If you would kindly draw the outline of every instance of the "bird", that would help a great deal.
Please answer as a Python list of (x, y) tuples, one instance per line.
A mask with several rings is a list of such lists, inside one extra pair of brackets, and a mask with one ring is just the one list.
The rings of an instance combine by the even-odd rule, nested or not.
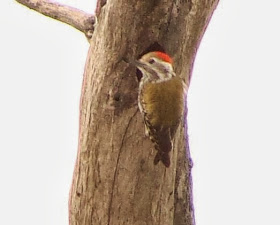
[(170, 158), (169, 153), (173, 148), (174, 137), (179, 124), (183, 117), (187, 87), (183, 79), (176, 75), (173, 69), (173, 60), (168, 54), (158, 51), (152, 51), (144, 55), (138, 60), (131, 61), (131, 63), (141, 71), (142, 77), (139, 84), (138, 101), (138, 106), (143, 117), (145, 126), (145, 133), (154, 144), (154, 146), (157, 151), (154, 161), (155, 166), (160, 160), (166, 168), (170, 166)]

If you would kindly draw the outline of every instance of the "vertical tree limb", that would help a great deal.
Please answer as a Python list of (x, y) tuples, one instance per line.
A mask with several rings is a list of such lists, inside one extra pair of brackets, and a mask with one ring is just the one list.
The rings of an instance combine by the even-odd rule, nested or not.
[(118, 224), (139, 225), (159, 224), (194, 225), (194, 209), (192, 201), (192, 184), (191, 173), (192, 163), (189, 150), (187, 131), (187, 122), (181, 126), (177, 133), (173, 151), (171, 155), (171, 167), (167, 169), (161, 164), (154, 166), (153, 161), (155, 151), (152, 142), (145, 137), (143, 120), (137, 108), (138, 82), (135, 75), (135, 69), (124, 62), (123, 58), (136, 58), (154, 43), (159, 44), (173, 57), (175, 72), (189, 83), (192, 72), (193, 64), (198, 47), (212, 14), (219, 0), (187, 0), (183, 1), (173, 0), (145, 0), (141, 1), (135, 0), (128, 1), (122, 0), (99, 0), (96, 12), (99, 22), (96, 26), (92, 37), (94, 17), (74, 8), (45, 0), (16, 0), (20, 3), (43, 14), (68, 24), (85, 33), (91, 40), (84, 75), (80, 106), (80, 119), (79, 148), (69, 202), (69, 224), (74, 225), (105, 224), (110, 225)]
[(172, 160), (171, 167), (167, 170), (163, 165), (153, 166), (155, 151), (151, 142), (144, 135), (144, 127), (142, 118), (137, 109), (138, 82), (135, 77), (135, 69), (123, 61), (123, 57), (128, 58), (136, 58), (152, 44), (158, 42), (174, 58), (176, 74), (182, 77), (189, 83), (195, 55), (204, 31), (217, 4), (218, 0), (206, 1), (201, 0), (191, 1), (178, 1), (174, 0), (156, 1), (137, 1), (111, 0), (99, 11), (98, 24), (92, 39), (85, 71), (83, 96), (81, 100), (80, 142), (79, 151), (70, 200), (70, 224), (140, 224), (182, 224), (191, 225), (195, 224), (192, 201), (191, 162), (188, 146), (188, 141), (185, 137), (183, 127), (177, 134), (175, 148), (171, 156)]

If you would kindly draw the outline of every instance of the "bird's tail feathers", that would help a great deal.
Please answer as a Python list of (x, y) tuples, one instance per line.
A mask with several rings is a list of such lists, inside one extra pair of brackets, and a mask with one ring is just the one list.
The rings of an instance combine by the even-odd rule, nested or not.
[(154, 159), (154, 164), (156, 165), (160, 161), (167, 167), (171, 166), (170, 165), (170, 158), (169, 153), (172, 149), (173, 148), (171, 139), (169, 129), (165, 129), (167, 130), (161, 130), (161, 132), (156, 132), (158, 133), (157, 137), (153, 137), (151, 140), (155, 143), (155, 148), (157, 151), (157, 153)]

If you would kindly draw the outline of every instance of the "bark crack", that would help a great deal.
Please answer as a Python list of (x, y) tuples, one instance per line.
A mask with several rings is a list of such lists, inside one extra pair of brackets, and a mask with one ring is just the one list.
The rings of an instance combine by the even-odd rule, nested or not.
[(164, 168), (165, 170), (164, 169), (163, 179), (161, 180), (163, 180), (160, 190), (160, 194), (159, 205), (159, 225), (161, 225), (161, 219), (162, 207), (161, 209), (162, 203), (162, 191), (163, 187), (162, 186), (164, 183), (164, 182), (166, 175), (166, 168)]
[(167, 23), (166, 32), (168, 32), (170, 24), (172, 19), (172, 15), (175, 3), (176, 2), (173, 2), (170, 8), (170, 10), (169, 14), (167, 18)]
[(108, 213), (108, 223), (106, 224), (110, 225), (111, 216), (112, 202), (113, 204), (114, 189), (116, 181), (117, 173), (119, 162), (120, 157), (121, 153), (124, 143), (124, 141), (128, 131), (128, 129), (134, 117), (135, 117), (138, 110), (138, 107), (137, 109), (134, 113), (130, 118), (128, 123), (125, 129), (124, 134), (122, 138), (121, 144), (119, 149), (118, 154), (117, 160), (114, 173), (112, 185), (112, 190), (110, 198)]
[(97, 1), (96, 12), (97, 17), (100, 13), (101, 12), (101, 8), (107, 3), (107, 0), (99, 0)]

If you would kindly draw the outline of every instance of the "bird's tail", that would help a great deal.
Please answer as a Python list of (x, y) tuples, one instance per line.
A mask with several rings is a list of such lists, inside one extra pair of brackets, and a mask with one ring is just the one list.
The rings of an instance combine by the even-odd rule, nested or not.
[(167, 167), (171, 166), (170, 165), (170, 158), (169, 153), (172, 149), (172, 141), (170, 135), (169, 129), (165, 129), (167, 130), (162, 130), (162, 131), (158, 133), (157, 137), (153, 140), (155, 144), (155, 147), (157, 151), (157, 153), (154, 159), (154, 164), (156, 165), (160, 161)]

